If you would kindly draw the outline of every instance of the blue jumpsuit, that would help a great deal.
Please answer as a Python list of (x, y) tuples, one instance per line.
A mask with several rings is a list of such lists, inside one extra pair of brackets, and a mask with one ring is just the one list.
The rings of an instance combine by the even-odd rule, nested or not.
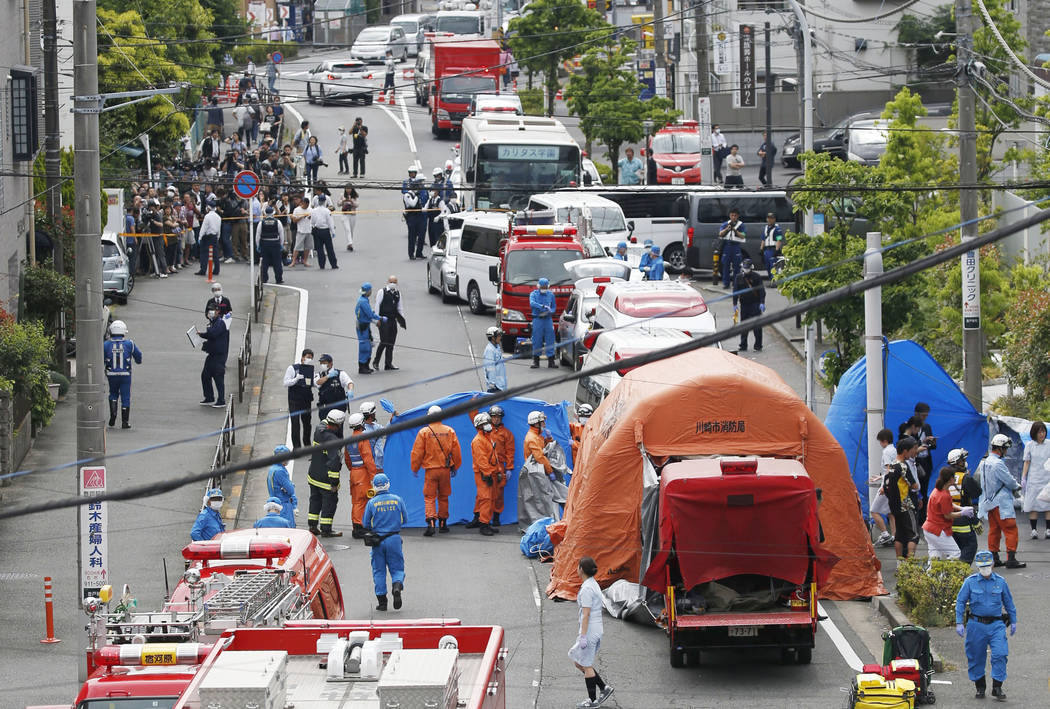
[(391, 583), (404, 583), (404, 559), (400, 531), (407, 518), (407, 509), (401, 497), (389, 492), (382, 492), (368, 501), (363, 516), (363, 526), (381, 536), (391, 534), (377, 546), (371, 548), (371, 564), (376, 596), (384, 596), (387, 592), (387, 570), (389, 569)]
[(955, 607), (956, 623), (962, 624), (968, 603), (970, 618), (967, 623), (964, 647), (968, 662), (968, 675), (971, 682), (984, 678), (987, 652), (991, 650), (992, 679), (1001, 682), (1006, 679), (1006, 668), (1008, 656), (1007, 627), (1003, 620), (997, 619), (990, 623), (981, 623), (976, 617), (999, 618), (1005, 609), (1012, 625), (1017, 623), (1017, 612), (1008, 585), (1003, 577), (993, 572), (988, 578), (984, 578), (978, 573), (973, 574), (965, 580), (958, 594)]
[(294, 528), (294, 523), (290, 522), (283, 516), (283, 512), (286, 507), (283, 507), (281, 512), (270, 512), (257, 520), (254, 524), (254, 528)]
[(137, 364), (141, 364), (142, 358), (142, 353), (133, 341), (124, 339), (123, 335), (116, 335), (104, 343), (104, 360), (109, 386), (109, 401), (117, 401), (119, 396), (122, 408), (130, 407), (130, 402), (132, 359)]
[(281, 464), (272, 464), (268, 472), (267, 481), (268, 496), (279, 498), (282, 505), (281, 516), (289, 522), (289, 527), (295, 528), (294, 509), (298, 508), (298, 501), (295, 492), (295, 487), (285, 466)]
[(663, 280), (664, 276), (664, 262), (661, 256), (652, 256), (648, 264), (649, 270), (645, 276), (646, 280), (656, 281)]
[(366, 366), (370, 363), (372, 351), (372, 344), (371, 323), (379, 321), (380, 317), (374, 312), (366, 295), (362, 294), (358, 299), (355, 309), (355, 313), (357, 325), (357, 333), (359, 344), (359, 365)]
[(218, 534), (225, 531), (225, 525), (219, 513), (209, 507), (205, 507), (200, 513), (196, 519), (191, 530), (191, 539), (195, 541), (200, 541), (209, 540), (213, 538)]
[(544, 291), (537, 289), (530, 294), (530, 305), (532, 316), (532, 356), (536, 358), (545, 353), (548, 359), (553, 359), (554, 353), (555, 336), (553, 324), (553, 315), (556, 309), (555, 295), (551, 290)]

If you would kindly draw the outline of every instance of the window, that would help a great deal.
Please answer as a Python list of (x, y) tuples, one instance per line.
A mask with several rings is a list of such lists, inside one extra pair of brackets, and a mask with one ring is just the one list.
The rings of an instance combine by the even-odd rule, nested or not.
[(468, 225), (463, 228), (461, 240), (461, 250), (485, 256), (498, 256), (501, 233), (487, 228), (476, 226)]
[(723, 196), (698, 199), (697, 219), (700, 223), (713, 224), (720, 224), (728, 218), (730, 209), (736, 208), (739, 212), (741, 221), (747, 223), (764, 222), (767, 213), (772, 212), (776, 214), (778, 221), (784, 221), (793, 222), (795, 218), (788, 200), (784, 197), (765, 197), (757, 196), (753, 197), (742, 196)]
[(618, 203), (627, 219), (642, 218), (653, 218), (684, 217), (688, 215), (688, 195), (677, 192), (662, 192), (654, 190), (621, 191), (602, 193), (601, 196)]
[(15, 161), (29, 161), (33, 159), (39, 146), (38, 132), (37, 77), (35, 70), (31, 68), (12, 68), (10, 72), (11, 80), (11, 121), (13, 153), (11, 158)]
[(738, 10), (782, 10), (787, 9), (785, 0), (738, 0)]

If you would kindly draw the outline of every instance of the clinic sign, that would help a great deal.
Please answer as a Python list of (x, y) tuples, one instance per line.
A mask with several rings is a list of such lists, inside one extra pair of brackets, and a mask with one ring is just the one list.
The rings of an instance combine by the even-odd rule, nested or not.
[(742, 108), (756, 107), (756, 76), (754, 48), (754, 27), (750, 25), (740, 25), (739, 30), (739, 103)]
[[(81, 599), (98, 595), (101, 587), (107, 584), (108, 564), (108, 521), (107, 502), (99, 501), (79, 506), (80, 524), (80, 535)], [(78, 478), (79, 495), (83, 497), (95, 497), (106, 492), (106, 468), (100, 466), (82, 467)]]
[(964, 330), (973, 330), (980, 329), (980, 298), (978, 252), (974, 249), (965, 253), (962, 257), (961, 267), (962, 273), (962, 304), (963, 326)]

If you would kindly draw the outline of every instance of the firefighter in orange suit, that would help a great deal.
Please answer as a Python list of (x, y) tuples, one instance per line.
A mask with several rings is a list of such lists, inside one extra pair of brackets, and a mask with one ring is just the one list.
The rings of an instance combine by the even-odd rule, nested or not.
[[(414, 476), (418, 477), (418, 472), (422, 467), (425, 472), (423, 492), (425, 501), (425, 512), (427, 523), (426, 537), (433, 536), (436, 530), (447, 534), (448, 500), (451, 490), (451, 477), (454, 477), (462, 461), (459, 442), (453, 429), (439, 421), (423, 427), (417, 435), (412, 450), (410, 464)], [(435, 404), (428, 409), (428, 415), (442, 412), (441, 408)]]
[(572, 444), (572, 450), (573, 466), (577, 465), (578, 461), (578, 455), (582, 439), (582, 433), (587, 421), (593, 414), (593, 407), (588, 404), (582, 404), (577, 406), (576, 411), (577, 422), (571, 422), (569, 425)]
[(546, 419), (545, 414), (539, 411), (533, 411), (528, 414), (527, 421), (530, 427), (525, 437), (523, 445), (523, 457), (527, 462), (530, 457), (544, 467), (545, 473), (549, 476), (553, 476), (553, 469), (550, 462), (544, 454), (544, 447), (552, 438), (544, 432), (544, 426)]
[(474, 425), (478, 432), (471, 443), (471, 447), (476, 487), (476, 508), (479, 519), (480, 535), (491, 536), (498, 532), (491, 527), (493, 512), (493, 496), (496, 489), (497, 477), (504, 471), (496, 447), (496, 443), (492, 437), (493, 427), (489, 413), (478, 413), (473, 420)]
[[(369, 499), (368, 494), (377, 471), (372, 451), (371, 441), (367, 440), (349, 444), (345, 448), (344, 454), (346, 465), (350, 472), (350, 490), (352, 505), (353, 538), (359, 539), (364, 537), (363, 515)], [(355, 435), (365, 432), (364, 416), (360, 413), (353, 413), (347, 417), (348, 426)]]
[(513, 434), (503, 425), (504, 411), (502, 407), (494, 405), (488, 411), (493, 427), (491, 435), (496, 444), (496, 450), (502, 465), (503, 471), (498, 477), (497, 482), (493, 489), (493, 518), (491, 524), (495, 531), (500, 525), (500, 516), (504, 509), (504, 491), (513, 471), (516, 442)]

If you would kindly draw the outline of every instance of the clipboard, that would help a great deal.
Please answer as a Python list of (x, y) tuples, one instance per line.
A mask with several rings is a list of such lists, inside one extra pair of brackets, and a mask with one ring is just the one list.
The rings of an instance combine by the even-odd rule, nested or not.
[(192, 348), (196, 349), (200, 349), (203, 343), (203, 341), (197, 333), (197, 328), (194, 324), (186, 331), (186, 335)]
[(303, 375), (304, 379), (304, 383), (308, 386), (313, 386), (314, 382), (314, 365), (309, 365), (299, 364), (299, 373)]

